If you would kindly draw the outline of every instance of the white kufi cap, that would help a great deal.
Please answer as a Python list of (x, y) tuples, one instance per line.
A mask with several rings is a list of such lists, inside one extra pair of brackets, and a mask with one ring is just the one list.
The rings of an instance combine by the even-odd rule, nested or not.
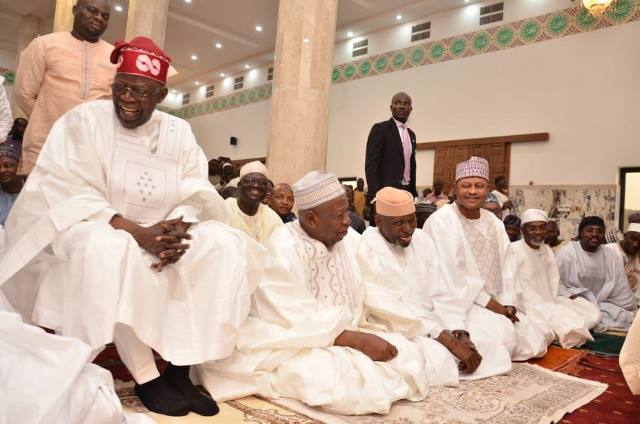
[(526, 224), (526, 223), (538, 221), (547, 222), (549, 221), (548, 217), (545, 211), (538, 209), (528, 209), (523, 213), (521, 217), (521, 221), (522, 225)]
[(248, 174), (253, 173), (258, 173), (263, 175), (268, 178), (267, 169), (263, 163), (259, 161), (254, 161), (246, 164), (241, 167), (240, 172), (240, 178), (241, 178)]
[(300, 211), (304, 211), (312, 209), (320, 205), (344, 195), (345, 191), (338, 179), (333, 173), (321, 171), (311, 171), (295, 183), (292, 187), (294, 193), (294, 197)]

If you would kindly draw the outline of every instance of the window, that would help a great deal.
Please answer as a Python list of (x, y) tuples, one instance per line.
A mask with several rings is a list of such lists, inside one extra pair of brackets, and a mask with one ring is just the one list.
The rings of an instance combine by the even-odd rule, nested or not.
[(234, 78), (234, 90), (238, 90), (243, 88), (244, 78), (245, 77), (242, 76)]
[(358, 57), (356, 56), (366, 55), (368, 52), (368, 38), (357, 42), (354, 42), (352, 48), (352, 57)]
[(183, 106), (189, 104), (190, 100), (190, 93), (186, 93), (182, 95), (182, 104)]
[(413, 42), (430, 38), (430, 22), (426, 22), (424, 23), (412, 26), (411, 33), (411, 42)]
[(205, 97), (208, 98), (213, 97), (214, 95), (215, 85), (210, 85), (206, 87), (206, 93)]
[(273, 79), (273, 73), (274, 69), (275, 68), (271, 67), (269, 69), (268, 67), (267, 77), (267, 81), (272, 81)]
[(480, 9), (480, 25), (483, 25), (495, 22), (503, 21), (503, 12), (504, 6), (502, 2), (491, 5), (485, 6)]
[(620, 196), (620, 212), (618, 225), (621, 231), (626, 232), (629, 224), (628, 219), (629, 215), (640, 211), (640, 167), (635, 167), (631, 168), (620, 168), (620, 183), (621, 187)]

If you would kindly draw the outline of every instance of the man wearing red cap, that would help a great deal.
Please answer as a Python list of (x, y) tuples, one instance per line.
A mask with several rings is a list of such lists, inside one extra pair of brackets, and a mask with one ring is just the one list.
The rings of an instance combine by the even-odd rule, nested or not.
[[(170, 60), (150, 39), (139, 37), (128, 43), (118, 42), (110, 60), (119, 66), (112, 88), (113, 102), (100, 100), (82, 104), (63, 115), (52, 128), (37, 164), (6, 223), (7, 251), (0, 259), (0, 284), (15, 308), (35, 323), (85, 341), (98, 353), (106, 343), (114, 341), (121, 357), (137, 383), (134, 389), (148, 410), (169, 415), (185, 415), (190, 411), (209, 416), (219, 412), (215, 401), (197, 392), (188, 377), (190, 365), (228, 357), (235, 346), (238, 328), (250, 310), (250, 297), (263, 267), (263, 248), (245, 235), (220, 223), (225, 217), (224, 203), (207, 178), (207, 161), (185, 121), (154, 109), (167, 95), (166, 81)], [(161, 376), (155, 364), (152, 348), (170, 363)]]

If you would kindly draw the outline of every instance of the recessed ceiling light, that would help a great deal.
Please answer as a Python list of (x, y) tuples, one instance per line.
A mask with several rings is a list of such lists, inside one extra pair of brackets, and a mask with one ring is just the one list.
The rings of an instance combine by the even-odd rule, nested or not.
[(191, 0), (184, 0), (186, 4), (187, 3), (189, 4), (193, 1)]
[(397, 16), (396, 14), (396, 20), (401, 20), (402, 19), (402, 15), (398, 14)]
[(465, 3), (469, 3), (470, 0), (464, 0)]
[(220, 73), (220, 75), (219, 73), (220, 77), (225, 77), (225, 73)]
[(194, 54), (191, 55), (191, 60), (195, 60), (194, 61), (198, 59), (198, 56)]
[(260, 25), (256, 25), (255, 29), (257, 32), (261, 32), (263, 31), (263, 27)]
[(121, 12), (125, 9), (120, 5), (115, 5), (114, 7), (115, 11), (120, 12)]
[(347, 36), (349, 37), (353, 37), (354, 33), (352, 31), (348, 31), (350, 32), (347, 32)]
[(217, 42), (216, 41), (215, 46), (217, 49), (221, 49), (223, 47), (222, 44), (223, 43)]
[(249, 64), (245, 64), (244, 67), (246, 69), (250, 69), (250, 65)]
[(303, 38), (303, 42), (305, 43), (309, 43), (310, 39), (308, 38)]
[(199, 81), (195, 81), (195, 85), (198, 86), (200, 85), (200, 82)]

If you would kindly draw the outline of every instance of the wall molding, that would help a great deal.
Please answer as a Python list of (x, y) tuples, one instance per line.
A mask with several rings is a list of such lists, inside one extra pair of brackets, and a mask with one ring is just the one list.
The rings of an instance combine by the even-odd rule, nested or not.
[[(640, 20), (640, 0), (619, 0), (604, 14), (594, 18), (582, 6), (574, 6), (542, 15), (450, 37), (419, 44), (409, 47), (385, 52), (334, 66), (331, 77), (333, 84), (339, 84), (399, 71), (446, 62), (551, 40), (593, 31)], [(271, 95), (271, 83), (258, 87), (176, 109), (171, 113), (186, 119), (226, 110), (269, 99)], [(261, 97), (256, 96), (254, 90), (267, 89), (269, 94)], [(252, 101), (247, 100), (253, 91)], [(224, 99), (226, 106), (220, 107)]]

